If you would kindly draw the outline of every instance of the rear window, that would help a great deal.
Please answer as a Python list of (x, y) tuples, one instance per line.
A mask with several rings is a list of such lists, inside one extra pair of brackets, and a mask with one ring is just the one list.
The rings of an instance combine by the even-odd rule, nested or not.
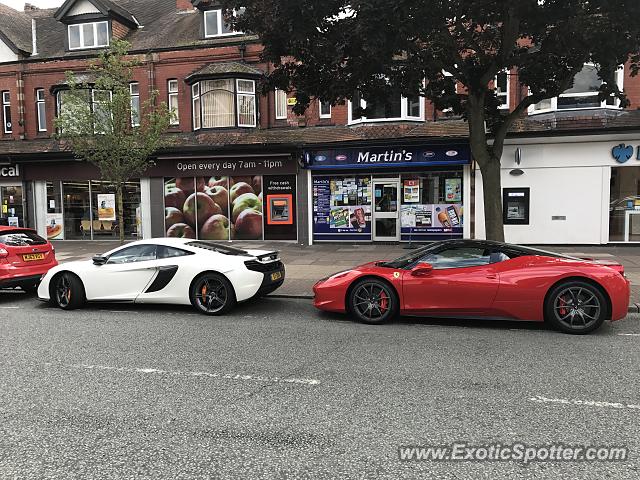
[(23, 246), (42, 245), (47, 243), (47, 240), (41, 237), (34, 232), (30, 231), (23, 231), (18, 230), (14, 231), (6, 231), (0, 232), (0, 244), (3, 244), (7, 246)]

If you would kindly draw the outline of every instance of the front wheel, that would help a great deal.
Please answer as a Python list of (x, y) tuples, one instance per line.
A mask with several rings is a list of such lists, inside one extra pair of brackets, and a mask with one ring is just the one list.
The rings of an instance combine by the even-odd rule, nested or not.
[(85, 292), (84, 287), (81, 281), (77, 276), (67, 273), (63, 273), (53, 280), (50, 294), (50, 298), (53, 304), (65, 310), (73, 310), (82, 307), (85, 301)]
[(607, 317), (607, 304), (603, 294), (599, 289), (588, 283), (580, 281), (569, 281), (556, 286), (548, 295), (545, 306), (545, 319), (556, 328), (566, 333), (577, 334), (587, 334), (599, 328)]
[(234, 307), (236, 303), (235, 293), (232, 284), (223, 276), (218, 274), (210, 273), (201, 276), (194, 281), (190, 293), (190, 299), (193, 306), (202, 313), (209, 315), (222, 315), (226, 313)]
[(394, 289), (385, 282), (375, 279), (363, 279), (355, 284), (351, 291), (348, 300), (348, 305), (350, 312), (356, 316), (359, 321), (370, 324), (382, 324), (390, 321), (398, 315), (399, 309), (399, 302), (398, 297)]

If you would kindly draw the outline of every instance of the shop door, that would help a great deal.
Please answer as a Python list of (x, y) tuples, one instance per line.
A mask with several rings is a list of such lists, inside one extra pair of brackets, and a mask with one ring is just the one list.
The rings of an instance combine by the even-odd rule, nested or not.
[(0, 200), (1, 208), (0, 217), (4, 218), (4, 221), (10, 225), (24, 227), (25, 225), (23, 199), (22, 186), (0, 186)]
[(373, 221), (373, 241), (399, 241), (400, 237), (399, 212), (399, 204), (398, 200), (399, 196), (400, 184), (399, 180), (374, 180), (373, 185), (374, 198)]

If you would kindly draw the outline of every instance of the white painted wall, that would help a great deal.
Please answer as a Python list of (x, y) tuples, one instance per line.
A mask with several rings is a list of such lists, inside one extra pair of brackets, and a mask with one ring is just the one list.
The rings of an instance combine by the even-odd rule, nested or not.
[[(624, 164), (618, 164), (611, 154), (612, 148), (620, 143), (636, 146), (640, 145), (640, 136), (623, 135), (604, 139), (593, 136), (589, 138), (572, 137), (549, 139), (529, 139), (518, 144), (513, 140), (505, 147), (502, 162), (502, 187), (530, 187), (530, 225), (505, 225), (505, 237), (507, 242), (526, 244), (608, 244), (610, 180), (612, 167), (622, 168), (640, 165), (635, 152), (633, 157)], [(476, 170), (476, 238), (485, 238), (482, 179), (480, 172)], [(520, 166), (515, 163), (515, 150), (519, 147), (522, 153)], [(509, 175), (510, 171), (517, 168), (523, 170), (525, 174), (518, 176)], [(552, 220), (552, 216), (566, 216), (566, 220)]]
[(0, 63), (9, 62), (18, 60), (18, 55), (15, 54), (7, 44), (0, 40)]
[(70, 10), (66, 16), (75, 16), (85, 14), (100, 13), (99, 9), (94, 6), (89, 0), (83, 0), (85, 1), (80, 1), (75, 4)]

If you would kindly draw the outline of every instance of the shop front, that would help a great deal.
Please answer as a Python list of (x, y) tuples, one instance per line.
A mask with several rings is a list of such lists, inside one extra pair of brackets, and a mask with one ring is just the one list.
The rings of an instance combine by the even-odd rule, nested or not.
[(470, 195), (464, 191), (470, 184), (470, 151), (468, 145), (459, 144), (330, 149), (305, 151), (304, 162), (310, 177), (310, 195), (313, 199), (309, 210), (313, 242), (405, 242), (409, 241), (424, 242), (469, 236), (462, 218)]
[(298, 237), (296, 164), (290, 154), (268, 154), (219, 157), (215, 156), (161, 157), (148, 173), (154, 183), (157, 179), (162, 182), (163, 199), (156, 203), (156, 199), (152, 197), (152, 204), (161, 203), (164, 217), (159, 221), (155, 209), (153, 214), (154, 232), (158, 231), (164, 236), (224, 241), (243, 240), (281, 240), (296, 241)]
[(0, 225), (7, 225), (23, 227), (27, 225), (26, 209), (24, 195), (24, 189), (21, 170), (19, 165), (11, 164), (0, 164)]

